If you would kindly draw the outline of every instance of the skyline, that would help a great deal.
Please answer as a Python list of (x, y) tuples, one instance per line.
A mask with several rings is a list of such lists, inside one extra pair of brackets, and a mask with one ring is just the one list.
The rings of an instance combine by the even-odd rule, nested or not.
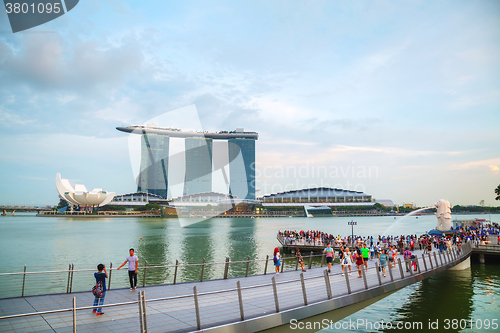
[(56, 205), (59, 201), (53, 177), (58, 171), (70, 180), (122, 194), (135, 192), (136, 185), (129, 155), (128, 138), (114, 129), (119, 126), (139, 125), (177, 109), (195, 104), (199, 119), (188, 125), (177, 119), (160, 125), (187, 130), (221, 131), (239, 128), (260, 133), (255, 148), (258, 197), (271, 193), (317, 186), (336, 187), (368, 193), (377, 199), (391, 199), (396, 203), (413, 202), (419, 206), (431, 205), (439, 199), (448, 199), (452, 204), (477, 205), (481, 201), (496, 206), (494, 190), (500, 182), (499, 134), (500, 122), (500, 44), (500, 3), (492, 1), (344, 2), (257, 1), (236, 3), (227, 1), (175, 3), (89, 0), (78, 4), (73, 10), (51, 22), (24, 32), (12, 34), (5, 11), (0, 12), (0, 136), (4, 144), (0, 158), (2, 167), (0, 203), (7, 205)]

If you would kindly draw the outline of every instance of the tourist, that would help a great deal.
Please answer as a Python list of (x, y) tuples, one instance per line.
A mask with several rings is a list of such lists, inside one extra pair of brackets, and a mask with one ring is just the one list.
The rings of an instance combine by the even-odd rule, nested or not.
[(372, 244), (370, 246), (370, 258), (372, 261), (375, 257), (375, 247), (372, 241)]
[(350, 276), (352, 272), (352, 268), (351, 266), (353, 262), (353, 260), (349, 247), (346, 246), (344, 249), (343, 255), (342, 266), (342, 275), (344, 275), (345, 267), (346, 266), (348, 266), (349, 270), (349, 274)]
[(300, 252), (300, 249), (298, 248), (296, 248), (296, 257), (298, 262), (301, 266), (303, 272), (307, 271), (304, 268), (303, 258)]
[(386, 271), (388, 258), (389, 258), (387, 254), (386, 249), (383, 249), (381, 253), (379, 255), (380, 266), (382, 271), (383, 276), (386, 277)]
[(326, 253), (326, 258), (328, 266), (328, 273), (331, 273), (331, 268), (333, 261), (335, 258), (334, 251), (330, 243), (328, 243), (327, 248), (324, 249), (323, 253)]
[(279, 275), (280, 265), (281, 267), (280, 260), (280, 253), (278, 248), (277, 246), (274, 250), (273, 259), (274, 264), (276, 273), (276, 275)]
[(118, 267), (117, 270), (118, 270), (122, 267), (127, 263), (128, 263), (128, 270), (130, 287), (130, 291), (136, 290), (137, 288), (137, 277), (138, 261), (138, 257), (134, 254), (134, 250), (132, 247), (129, 251), (129, 255), (123, 263), (123, 264)]
[(430, 237), (427, 237), (426, 242), (427, 248), (427, 252), (429, 255), (432, 251), (432, 241)]
[(361, 249), (358, 247), (355, 251), (353, 255), (353, 259), (354, 259), (358, 270), (358, 274), (359, 274), (358, 278), (361, 278), (362, 276), (362, 267), (364, 262), (363, 257), (363, 255)]
[[(97, 268), (98, 272), (94, 273), (94, 276), (96, 280), (96, 287), (100, 281), (102, 288), (102, 297), (99, 297), (95, 296), (94, 302), (93, 306), (101, 306), (103, 305), (106, 292), (106, 278), (108, 277), (106, 271), (105, 267), (102, 263), (97, 266)], [(94, 308), (93, 311), (96, 315), (104, 315), (104, 312), (102, 312), (102, 308)]]
[(403, 254), (405, 262), (406, 270), (408, 272), (410, 272), (411, 266), (410, 268), (411, 264), (410, 260), (412, 256), (412, 252), (409, 250), (405, 250)]
[(366, 269), (368, 269), (368, 262), (370, 250), (368, 248), (366, 242), (361, 249), (362, 254), (363, 258), (364, 266), (365, 264)]
[(389, 265), (391, 265), (391, 267), (395, 267), (395, 263), (394, 261), (397, 254), (397, 251), (394, 245), (394, 249), (393, 251), (393, 246), (389, 246), (387, 251), (386, 252), (387, 256), (388, 254), (389, 261)]

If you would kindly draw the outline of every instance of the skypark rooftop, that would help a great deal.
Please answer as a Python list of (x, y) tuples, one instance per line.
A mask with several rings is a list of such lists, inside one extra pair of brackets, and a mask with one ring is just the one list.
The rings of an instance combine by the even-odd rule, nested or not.
[(228, 131), (222, 131), (215, 133), (205, 132), (201, 132), (183, 131), (179, 129), (167, 128), (160, 128), (155, 125), (150, 125), (146, 126), (139, 126), (117, 127), (116, 129), (123, 132), (138, 134), (152, 134), (165, 135), (171, 137), (189, 138), (192, 137), (202, 137), (214, 139), (251, 139), (258, 140), (258, 133), (254, 132), (244, 132), (243, 129), (238, 129), (234, 131), (226, 132)]

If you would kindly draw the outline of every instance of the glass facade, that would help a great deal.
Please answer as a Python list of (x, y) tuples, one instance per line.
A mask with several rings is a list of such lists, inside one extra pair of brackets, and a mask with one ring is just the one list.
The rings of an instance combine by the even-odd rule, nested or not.
[[(215, 191), (226, 194), (230, 194), (240, 199), (248, 199), (255, 200), (255, 138), (217, 139), (215, 146), (212, 138), (200, 137), (185, 137), (183, 142), (184, 150), (182, 158), (185, 161), (176, 161), (175, 154), (169, 157), (169, 148), (175, 149), (176, 145), (175, 141), (170, 148), (170, 136), (163, 134), (148, 133), (142, 132), (141, 137), (141, 166), (139, 175), (137, 179), (137, 191), (155, 194), (167, 199), (169, 194), (170, 186), (180, 185), (182, 196)], [(180, 182), (175, 180), (176, 176), (172, 173), (169, 180), (169, 163), (171, 168), (176, 165), (183, 169), (180, 175)]]
[(229, 164), (230, 184), (229, 190), (231, 195), (236, 196), (240, 199), (255, 199), (255, 140), (251, 139), (229, 139), (228, 142)]
[(144, 133), (141, 138), (141, 170), (137, 182), (138, 187), (137, 191), (150, 193), (158, 195), (163, 198), (167, 198), (168, 181), (167, 172), (168, 168), (169, 144), (169, 137), (167, 136), (152, 134), (148, 134)]
[(185, 138), (185, 151), (186, 167), (184, 187), (184, 195), (187, 195), (212, 191), (212, 139), (194, 137), (196, 138)]

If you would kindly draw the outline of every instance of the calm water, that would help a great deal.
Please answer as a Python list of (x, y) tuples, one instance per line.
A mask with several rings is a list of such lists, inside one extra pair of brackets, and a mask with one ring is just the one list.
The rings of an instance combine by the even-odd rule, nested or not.
[[(349, 235), (352, 229), (346, 224), (352, 218), (267, 218), (245, 219), (210, 219), (181, 229), (178, 220), (141, 218), (78, 219), (74, 218), (46, 218), (36, 217), (32, 214), (19, 214), (15, 216), (0, 217), (0, 240), (4, 257), (9, 259), (0, 267), (1, 272), (20, 272), (26, 264), (28, 271), (66, 269), (69, 263), (75, 263), (75, 270), (92, 269), (101, 262), (107, 265), (111, 262), (115, 268), (124, 261), (130, 247), (135, 248), (141, 264), (147, 259), (148, 266), (174, 264), (176, 259), (181, 263), (201, 263), (204, 257), (207, 262), (223, 262), (228, 255), (232, 261), (251, 259), (264, 259), (278, 245), (276, 234), (278, 230), (318, 230), (334, 234)], [(386, 322), (409, 321), (422, 322), (425, 328), (429, 320), (439, 319), (442, 332), (444, 319), (490, 319), (499, 318), (500, 270), (498, 265), (477, 265), (470, 270), (455, 272), (449, 271), (403, 289), (345, 319), (354, 321), (362, 319), (374, 322), (382, 320)], [(358, 223), (353, 233), (364, 236), (377, 236), (396, 222), (394, 234), (419, 234), (436, 227), (436, 218), (432, 216), (420, 216), (396, 220), (392, 217), (353, 217)], [(67, 273), (39, 276), (28, 276), (26, 280), (26, 293), (62, 292), (66, 289)], [(148, 270), (146, 283), (171, 283), (173, 279), (173, 268), (156, 268)], [(75, 271), (73, 290), (87, 290), (92, 284), (92, 273)], [(183, 281), (199, 279), (200, 266), (194, 268), (180, 267), (177, 279)], [(221, 278), (223, 274), (223, 264), (205, 267), (205, 278)], [(113, 271), (113, 284), (114, 288), (128, 285), (125, 271)], [(0, 281), (9, 291), (16, 293), (21, 280), (13, 279)], [(246, 264), (232, 264), (230, 268), (230, 276), (244, 275)], [(249, 274), (263, 273), (264, 262), (250, 264)], [(466, 216), (456, 216), (462, 219), (477, 217), (489, 219), (488, 215)], [(493, 222), (500, 222), (500, 215), (490, 215)], [(486, 331), (484, 329), (463, 330), (469, 332)], [(361, 329), (354, 331), (364, 332), (377, 331)], [(323, 332), (337, 331), (326, 328)], [(140, 280), (144, 277), (139, 273)]]

